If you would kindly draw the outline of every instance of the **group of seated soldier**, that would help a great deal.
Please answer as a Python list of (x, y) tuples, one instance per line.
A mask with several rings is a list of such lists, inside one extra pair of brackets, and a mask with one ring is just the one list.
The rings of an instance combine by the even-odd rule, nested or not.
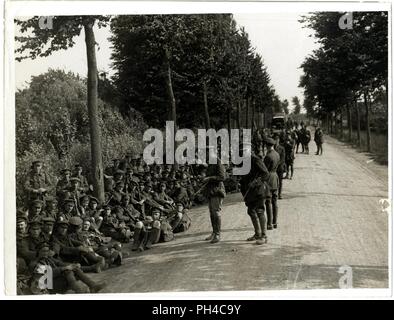
[[(62, 170), (57, 183), (53, 184), (43, 169), (43, 164), (39, 161), (34, 162), (25, 182), (26, 198), (25, 206), (17, 210), (17, 248), (19, 293), (79, 292), (98, 292), (104, 285), (95, 283), (85, 273), (99, 271), (122, 264), (122, 243), (132, 242), (131, 251), (143, 251), (149, 249), (157, 242), (173, 240), (173, 233), (185, 231), (190, 223), (190, 218), (187, 213), (192, 206), (204, 203), (206, 199), (201, 190), (207, 167), (203, 165), (146, 165), (141, 158), (128, 156), (121, 160), (114, 158), (112, 165), (104, 170), (105, 199), (103, 204), (93, 195), (93, 189), (84, 175), (82, 165), (76, 164), (73, 171), (67, 168)], [(40, 288), (37, 283), (43, 271), (43, 265), (52, 267), (55, 283), (54, 289)], [(81, 287), (81, 281), (87, 285)]]

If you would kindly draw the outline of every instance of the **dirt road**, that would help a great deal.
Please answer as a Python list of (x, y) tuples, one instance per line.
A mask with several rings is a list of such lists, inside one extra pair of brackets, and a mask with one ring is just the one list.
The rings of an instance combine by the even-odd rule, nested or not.
[(283, 199), (279, 201), (279, 228), (268, 232), (269, 242), (263, 246), (257, 246), (244, 240), (254, 233), (240, 194), (228, 195), (222, 213), (223, 226), (222, 241), (214, 246), (203, 240), (210, 230), (207, 206), (192, 209), (192, 226), (186, 233), (177, 235), (176, 240), (168, 243), (156, 245), (153, 249), (142, 253), (131, 253), (122, 266), (93, 276), (97, 279), (104, 279), (109, 283), (105, 292), (199, 291), (210, 290), (237, 290), (339, 288), (341, 275), (340, 268), (350, 267), (352, 272), (352, 287), (357, 288), (388, 288), (388, 214), (383, 211), (379, 201), (388, 197), (387, 167), (381, 167), (371, 162), (369, 158), (328, 137), (324, 145), (324, 156), (315, 156), (315, 144), (310, 145), (311, 155), (297, 154), (295, 161), (295, 174), (293, 180), (284, 180)]

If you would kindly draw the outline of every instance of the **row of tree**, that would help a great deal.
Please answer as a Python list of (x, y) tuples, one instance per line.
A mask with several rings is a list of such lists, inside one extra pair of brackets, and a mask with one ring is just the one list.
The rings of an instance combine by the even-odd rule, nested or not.
[[(150, 126), (161, 127), (166, 120), (173, 120), (178, 127), (200, 127), (202, 123), (208, 128), (231, 126), (232, 119), (236, 120), (236, 127), (255, 127), (255, 123), (247, 119), (255, 119), (255, 112), (265, 112), (265, 120), (274, 112), (287, 111), (288, 103), (280, 100), (270, 82), (270, 78), (261, 56), (255, 52), (244, 29), (239, 28), (231, 14), (213, 15), (142, 15), (107, 17), (109, 16), (58, 16), (46, 18), (52, 20), (47, 29), (42, 22), (43, 17), (17, 20), (16, 23), (22, 36), (15, 37), (20, 44), (16, 50), (16, 60), (45, 57), (58, 50), (66, 49), (74, 45), (75, 39), (83, 29), (85, 37), (88, 73), (85, 83), (86, 87), (87, 115), (85, 119), (89, 124), (89, 136), (93, 185), (96, 195), (100, 201), (104, 200), (102, 136), (99, 111), (99, 76), (96, 59), (96, 43), (93, 28), (98, 27), (110, 26), (112, 34), (111, 40), (114, 52), (112, 58), (116, 73), (113, 81), (108, 80), (104, 74), (101, 80), (102, 100), (119, 108), (124, 117), (131, 118), (140, 112)], [(65, 123), (57, 123), (54, 133), (49, 136), (50, 141), (59, 140), (60, 144), (55, 143), (59, 155), (72, 140), (79, 120), (73, 123), (70, 117)], [(18, 152), (28, 152), (30, 146), (21, 147), (28, 141), (18, 141)], [(30, 125), (25, 129), (23, 119), (20, 123), (20, 131), (28, 132)], [(243, 113), (250, 114), (243, 125), (240, 120)], [(20, 107), (21, 115), (29, 111)], [(50, 110), (46, 115), (62, 111)], [(58, 105), (55, 101), (51, 103), (55, 110)], [(54, 134), (61, 131), (61, 135)]]
[[(365, 127), (367, 134), (367, 149), (371, 152), (370, 114), (374, 105), (384, 97), (383, 101), (387, 111), (388, 51), (388, 12), (358, 12), (348, 13), (332, 12), (317, 12), (304, 17), (301, 22), (307, 27), (314, 30), (316, 39), (321, 46), (311, 56), (307, 57), (301, 66), (304, 72), (300, 80), (300, 87), (304, 87), (304, 107), (309, 116), (325, 120), (328, 128), (332, 128), (332, 124), (339, 118), (339, 124), (341, 131), (344, 117), (346, 115), (349, 133), (348, 139), (351, 141), (353, 125), (352, 110), (355, 110), (359, 146), (361, 142), (360, 135), (360, 102), (363, 102), (365, 110)], [(344, 25), (339, 22), (348, 22)], [(386, 120), (389, 118), (386, 111)]]
[[(165, 120), (174, 120), (178, 127), (192, 128), (204, 126), (208, 128), (230, 127), (234, 119), (237, 127), (255, 127), (254, 119), (257, 112), (265, 112), (267, 118), (274, 112), (283, 111), (282, 103), (270, 83), (270, 78), (261, 56), (254, 49), (244, 29), (238, 27), (231, 14), (207, 14), (205, 15), (165, 15), (117, 16), (111, 21), (112, 41), (114, 52), (112, 58), (116, 73), (113, 81), (121, 97), (121, 110), (126, 114), (134, 108), (142, 113), (150, 125), (157, 127), (163, 126)], [(241, 123), (241, 114), (245, 115), (246, 122)]]

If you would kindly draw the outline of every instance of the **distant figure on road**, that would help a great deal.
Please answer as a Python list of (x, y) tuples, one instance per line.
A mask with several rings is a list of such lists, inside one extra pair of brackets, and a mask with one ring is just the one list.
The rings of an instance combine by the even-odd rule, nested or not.
[(308, 153), (309, 155), (309, 145), (311, 138), (311, 134), (310, 129), (309, 131), (305, 125), (304, 128), (303, 135), (303, 139), (302, 143), (303, 145), (303, 149), (307, 155)]
[(286, 171), (286, 175), (285, 179), (292, 179), (294, 171), (294, 166), (293, 168), (294, 160), (294, 149), (295, 143), (293, 139), (292, 138), (290, 133), (288, 133), (285, 139), (284, 145), (285, 149), (285, 155)]
[(280, 158), (280, 160), (277, 171), (278, 176), (279, 180), (278, 193), (278, 199), (282, 199), (281, 192), (282, 194), (282, 187), (283, 175), (286, 171), (286, 163), (285, 165), (286, 154), (285, 149), (283, 145), (284, 139), (281, 139), (279, 135), (277, 133), (274, 137), (276, 143), (275, 146), (275, 151), (279, 154)]
[(315, 142), (317, 146), (317, 150), (316, 155), (322, 155), (323, 153), (323, 148), (322, 146), (324, 141), (323, 137), (323, 133), (320, 127), (317, 127), (315, 132), (314, 139)]
[[(208, 165), (206, 176), (203, 180), (203, 183), (206, 183), (205, 192), (206, 190), (206, 198), (208, 199), (208, 203), (212, 228), (212, 232), (210, 236), (205, 239), (212, 243), (216, 243), (220, 241), (221, 223), (221, 211), (223, 200), (226, 194), (224, 184), (223, 182), (225, 178), (225, 169), (220, 159), (217, 159), (217, 163)], [(216, 151), (213, 147), (209, 147), (209, 158), (217, 158)]]

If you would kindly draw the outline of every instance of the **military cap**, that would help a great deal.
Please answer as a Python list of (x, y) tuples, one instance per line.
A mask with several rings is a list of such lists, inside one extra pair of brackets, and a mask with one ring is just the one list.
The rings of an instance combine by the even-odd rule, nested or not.
[(62, 174), (68, 172), (69, 173), (72, 171), (70, 169), (66, 168), (63, 169), (59, 172)]
[(118, 185), (124, 185), (125, 183), (123, 181), (119, 181), (115, 184)]
[(73, 177), (69, 179), (71, 180), (69, 181), (75, 182), (79, 182), (80, 183), (81, 182), (79, 178), (77, 177)]
[(274, 140), (271, 138), (266, 138), (266, 140), (265, 141), (267, 145), (271, 145), (272, 146), (276, 144), (275, 140)]
[(78, 163), (77, 162), (74, 166), (74, 168), (82, 168), (82, 165)]
[(63, 201), (65, 203), (70, 203), (75, 204), (74, 201), (74, 199), (68, 198)]
[(68, 227), (69, 223), (68, 220), (64, 218), (61, 216), (60, 216), (57, 221), (56, 220), (57, 225), (67, 225)]
[(143, 184), (147, 187), (152, 187), (153, 186), (151, 182), (148, 181)]
[(27, 216), (19, 215), (17, 217), (17, 223), (23, 222), (27, 223), (28, 221), (28, 220)]
[(32, 205), (37, 205), (38, 204), (42, 206), (43, 206), (44, 202), (42, 200), (36, 199), (32, 201)]
[(161, 210), (159, 208), (155, 207), (153, 209), (152, 207), (151, 213), (157, 212), (161, 213)]
[(123, 175), (126, 173), (122, 170), (118, 169), (115, 171), (115, 175)]
[(273, 136), (273, 139), (276, 139), (280, 137), (281, 136), (277, 133), (276, 132)]
[(48, 203), (56, 203), (58, 202), (56, 198), (51, 196), (49, 196), (45, 198), (45, 202)]
[(119, 158), (115, 158), (111, 160), (114, 161), (112, 162), (119, 161), (121, 160)]
[(96, 198), (92, 196), (90, 196), (90, 201), (93, 201), (97, 203), (98, 205), (99, 201), (97, 198)]
[(104, 209), (111, 209), (113, 208), (109, 205), (107, 204), (105, 204), (101, 207)]
[(29, 222), (29, 228), (32, 229), (41, 228), (42, 224), (41, 219), (35, 219)]
[(80, 226), (83, 222), (83, 221), (80, 217), (76, 216), (74, 216), (69, 219), (69, 224), (75, 226)]
[(88, 195), (84, 195), (80, 197), (79, 200), (81, 202), (84, 200), (90, 200), (90, 197)]
[(41, 164), (42, 164), (42, 161), (40, 160), (36, 160), (32, 162), (32, 165)]
[(44, 217), (40, 220), (45, 224), (53, 224), (55, 223), (55, 219), (52, 217)]
[(134, 171), (134, 168), (129, 166), (129, 167), (126, 168), (126, 170), (127, 172)]

